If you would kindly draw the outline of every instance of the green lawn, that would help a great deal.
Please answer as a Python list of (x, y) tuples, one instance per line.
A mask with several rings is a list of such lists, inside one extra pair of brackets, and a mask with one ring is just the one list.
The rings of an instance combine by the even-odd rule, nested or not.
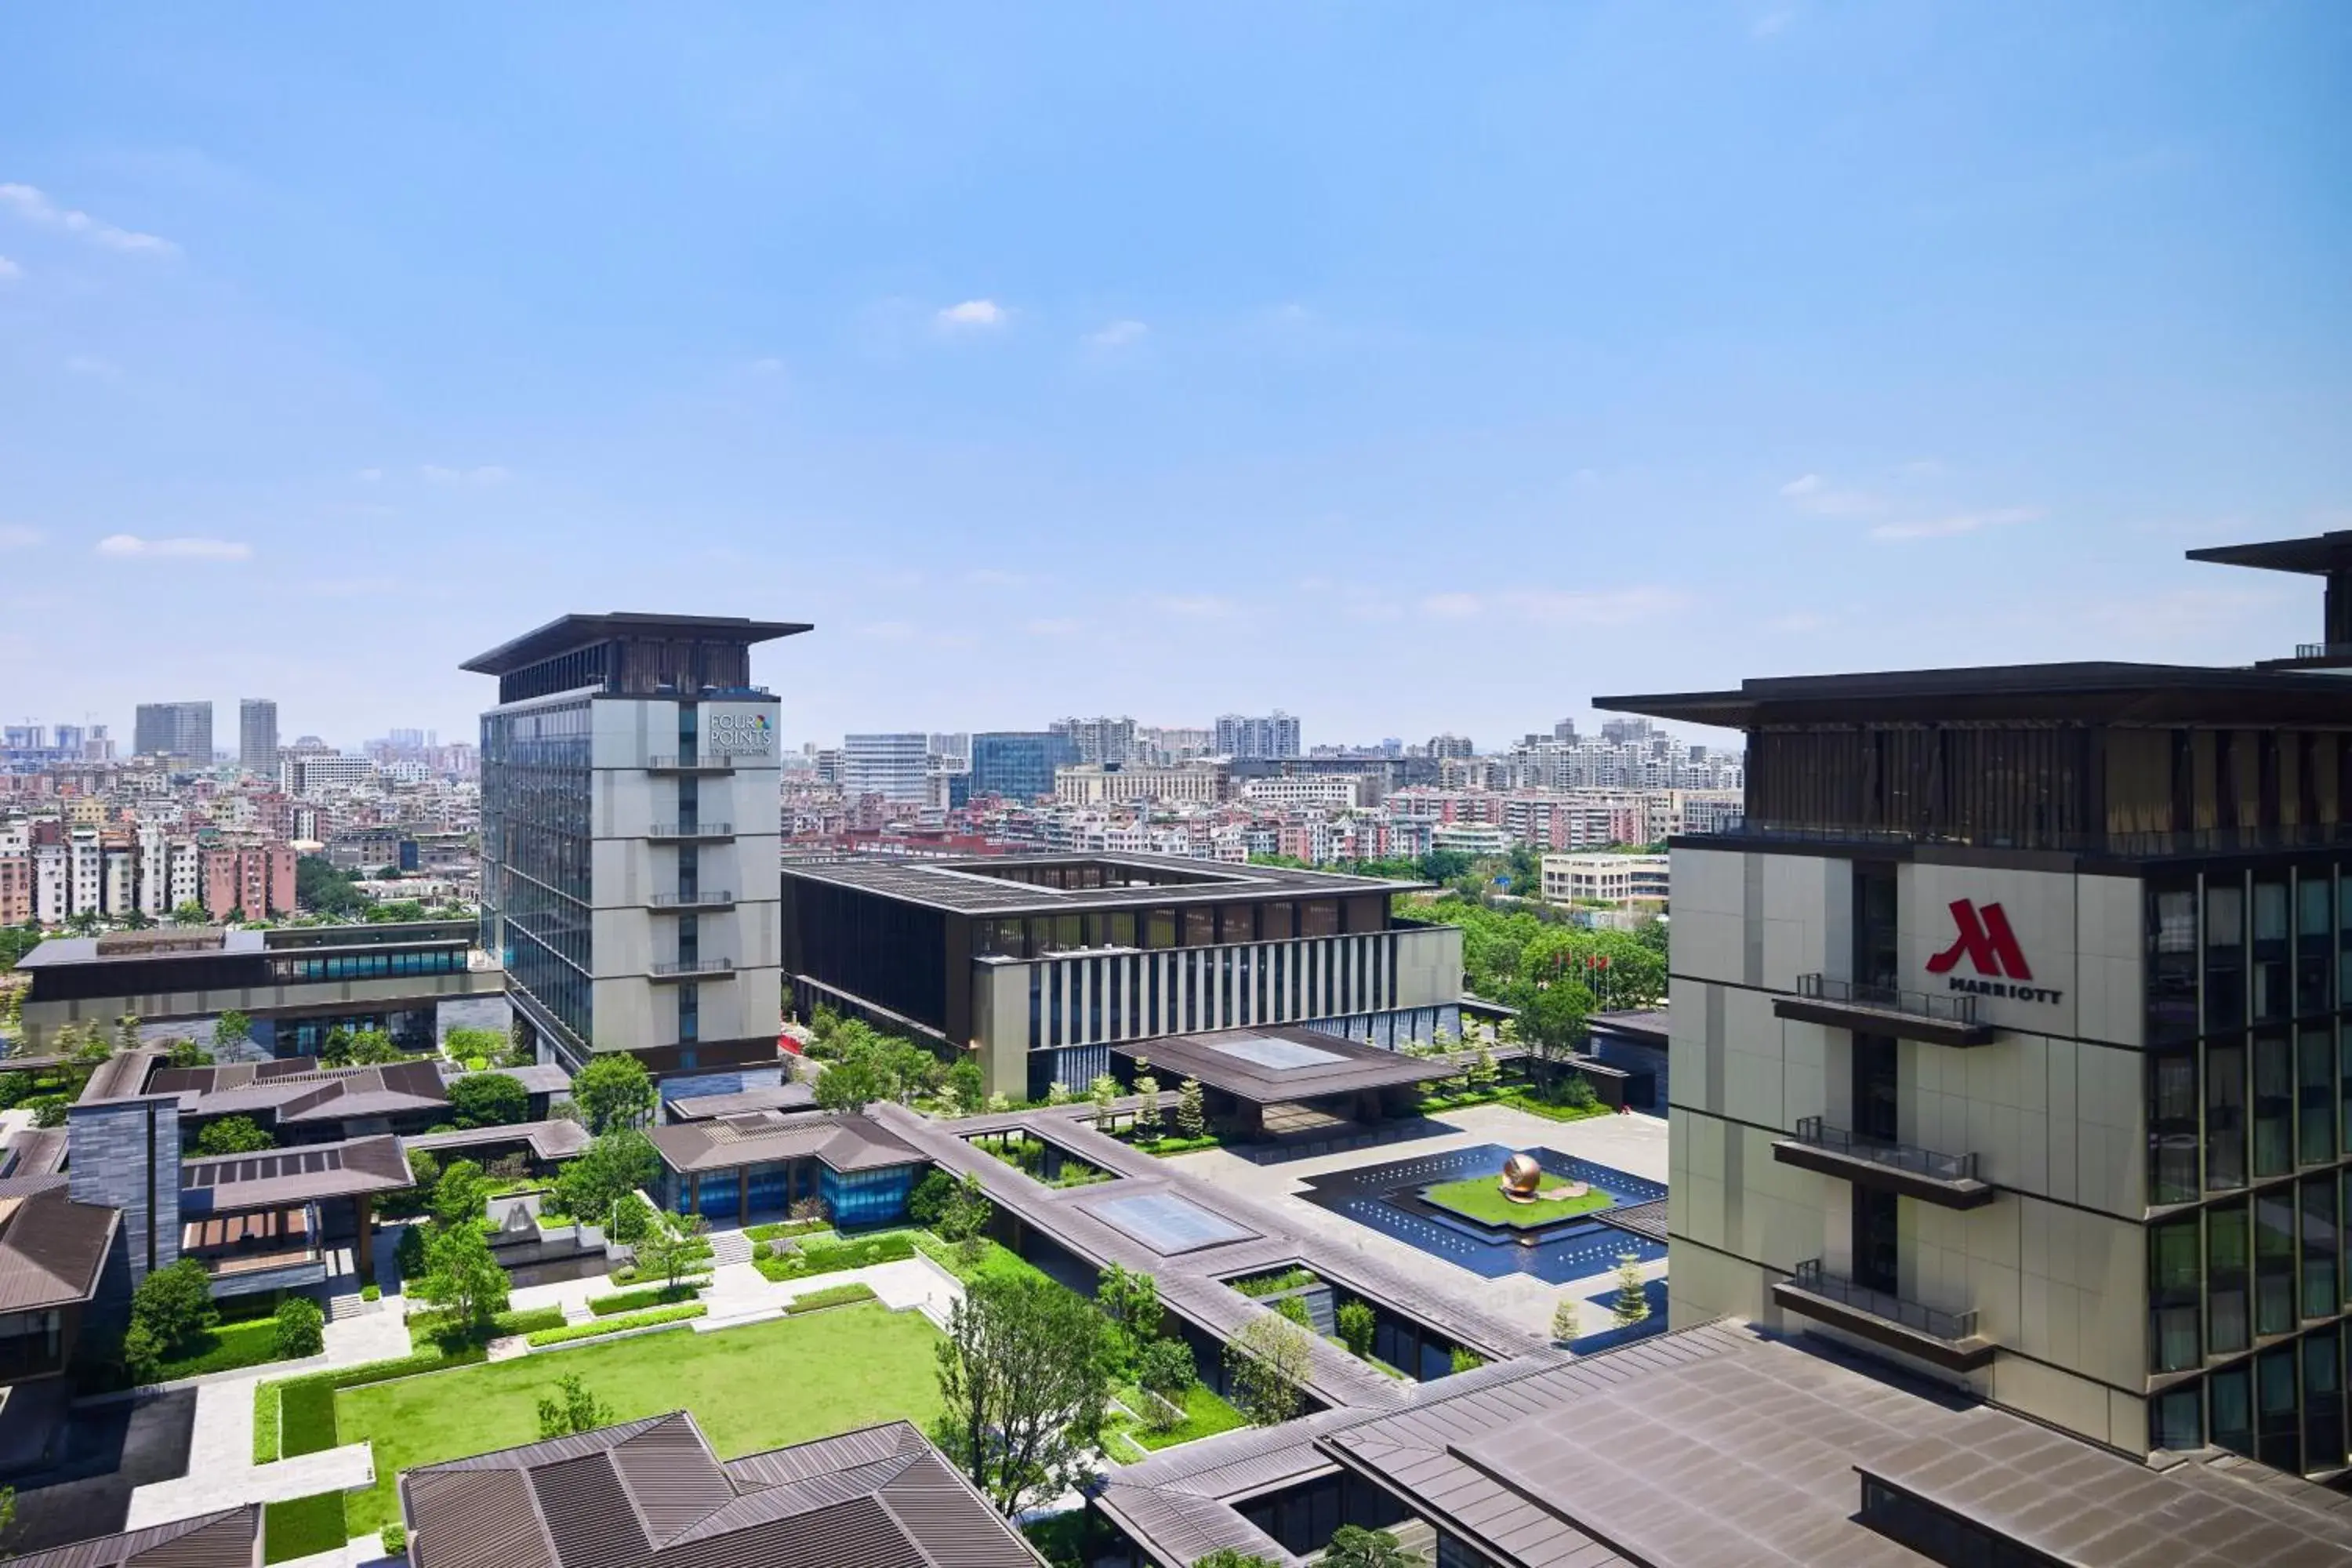
[[(1476, 1177), (1433, 1185), (1423, 1190), (1422, 1195), (1430, 1203), (1486, 1224), (1524, 1228), (1543, 1226), (1613, 1205), (1613, 1198), (1596, 1188), (1577, 1198), (1514, 1203), (1502, 1195), (1498, 1175)], [(1546, 1173), (1546, 1184), (1560, 1184), (1566, 1180)]]
[(730, 1458), (902, 1416), (927, 1426), (940, 1408), (932, 1349), (941, 1336), (919, 1313), (895, 1313), (875, 1304), (702, 1334), (677, 1331), (342, 1391), (335, 1396), (339, 1440), (373, 1442), (378, 1485), (349, 1502), (350, 1530), (362, 1535), (397, 1519), (394, 1480), (401, 1469), (537, 1440), (536, 1405), (562, 1375), (578, 1374), (620, 1421), (687, 1407), (720, 1456)]

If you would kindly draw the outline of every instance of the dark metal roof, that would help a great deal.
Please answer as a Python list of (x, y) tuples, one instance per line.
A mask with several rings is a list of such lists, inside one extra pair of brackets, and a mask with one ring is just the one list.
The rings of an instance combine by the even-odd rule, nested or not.
[(688, 1414), (676, 1413), (405, 1472), (398, 1483), (415, 1568), (1035, 1568), (1039, 1560), (1013, 1528), (907, 1423), (898, 1421), (720, 1464)]
[(70, 1149), (70, 1135), (66, 1129), (22, 1129), (0, 1143), (0, 1178), (46, 1175), (64, 1170)]
[(185, 1160), (181, 1170), (181, 1208), (184, 1216), (191, 1217), (403, 1189), (414, 1184), (399, 1138), (385, 1134), (327, 1144), (305, 1145), (289, 1149)]
[(1593, 1013), (1587, 1017), (1587, 1025), (1593, 1030), (1637, 1043), (1664, 1048), (1669, 1042), (1670, 1018), (1664, 1008)]
[(814, 1156), (834, 1171), (844, 1173), (921, 1163), (922, 1154), (864, 1117), (821, 1112), (788, 1115), (773, 1111), (755, 1111), (652, 1128), (648, 1133), (666, 1163), (681, 1173), (732, 1168)]
[(600, 615), (576, 614), (562, 616), (462, 663), (461, 670), (499, 676), (572, 650), (618, 638), (698, 639), (750, 645), (812, 630), (810, 624), (751, 620), (744, 617), (615, 612)]
[(812, 1084), (794, 1081), (725, 1093), (684, 1097), (666, 1101), (670, 1113), (682, 1121), (704, 1121), (728, 1116), (764, 1110), (788, 1111), (805, 1110), (814, 1106), (814, 1091)]
[(3, 1560), (9, 1568), (254, 1568), (261, 1558), (263, 1508), (255, 1503)]
[(1593, 698), (1597, 709), (1740, 730), (1778, 723), (1886, 721), (2063, 721), (2135, 724), (2196, 722), (2344, 724), (2352, 709), (2344, 678), (2324, 672), (2172, 666), (2107, 661), (1750, 679), (1735, 690)]
[(437, 1067), (428, 1059), (349, 1068), (322, 1068), (314, 1058), (291, 1058), (265, 1062), (160, 1069), (147, 1082), (147, 1093), (177, 1093), (183, 1114), (204, 1117), (266, 1111), (286, 1123), (320, 1122), (429, 1111), (447, 1106), (448, 1100)]
[(2207, 548), (2186, 552), (2188, 560), (2319, 575), (2352, 570), (2352, 529), (2299, 539)]
[(533, 1156), (546, 1162), (577, 1156), (592, 1140), (584, 1128), (578, 1122), (559, 1119), (554, 1120), (402, 1136), (404, 1149), (436, 1151), (493, 1146), (526, 1141)]
[[(873, 858), (829, 861), (792, 861), (783, 865), (784, 879), (829, 883), (943, 910), (976, 914), (1067, 914), (1103, 910), (1141, 910), (1158, 906), (1388, 893), (1430, 887), (1420, 880), (1366, 878), (1280, 867), (1205, 861), (1180, 857), (1107, 854), (1012, 856), (912, 860)], [(1116, 886), (1067, 889), (1012, 879), (1000, 873), (1005, 868), (1054, 864), (1099, 866), (1109, 875), (1131, 872), (1130, 881)], [(1152, 878), (1171, 875), (1182, 879), (1153, 882)]]
[(163, 1063), (167, 1053), (153, 1047), (142, 1047), (113, 1054), (95, 1068), (77, 1100), (79, 1106), (106, 1101), (138, 1098), (147, 1092), (145, 1087), (149, 1074)]
[[(1343, 1037), (1290, 1026), (1261, 1026), (1245, 1028), (1166, 1037), (1111, 1046), (1112, 1052), (1130, 1059), (1148, 1058), (1163, 1089), (1185, 1078), (1259, 1104), (1278, 1103), (1441, 1079), (1461, 1070), (1447, 1060), (1412, 1057)], [(1312, 1060), (1307, 1053), (1317, 1053), (1326, 1059)]]
[(118, 1209), (72, 1201), (65, 1176), (52, 1174), (0, 1181), (0, 1312), (31, 1311), (86, 1302), (94, 1296), (120, 1218)]

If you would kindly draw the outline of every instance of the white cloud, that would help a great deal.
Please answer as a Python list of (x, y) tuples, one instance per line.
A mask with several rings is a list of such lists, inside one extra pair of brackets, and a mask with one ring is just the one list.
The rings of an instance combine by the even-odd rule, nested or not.
[(19, 525), (0, 525), (0, 550), (33, 547), (41, 542), (43, 536), (38, 531)]
[(1960, 535), (1978, 531), (1985, 528), (2014, 525), (2036, 520), (2042, 514), (2039, 508), (2015, 507), (1951, 514), (1937, 518), (1879, 524), (1870, 531), (1873, 538), (1892, 541), (1906, 541)]
[(0, 256), (0, 281), (9, 281), (19, 278), (24, 274), (21, 266), (5, 256)]
[(358, 470), (354, 476), (357, 480), (362, 483), (374, 483), (383, 479), (383, 468), (371, 467)]
[(178, 247), (156, 236), (126, 230), (100, 221), (81, 211), (59, 207), (37, 187), (21, 184), (0, 184), (0, 205), (16, 213), (22, 219), (39, 226), (62, 230), (104, 248), (123, 252), (168, 256), (177, 254)]
[(1009, 319), (1010, 312), (992, 300), (978, 299), (961, 302), (939, 310), (934, 320), (942, 330), (992, 329), (1001, 326)]
[(1866, 491), (1834, 488), (1818, 474), (1808, 473), (1780, 487), (1778, 493), (1805, 513), (1825, 517), (1859, 517), (1874, 515), (1885, 510), (1882, 499)]
[(498, 484), (510, 477), (509, 470), (499, 466), (487, 465), (467, 469), (427, 464), (420, 467), (420, 474), (428, 482), (437, 484)]
[(1141, 340), (1148, 334), (1149, 329), (1146, 323), (1132, 319), (1115, 321), (1087, 336), (1087, 343), (1097, 348), (1111, 349), (1130, 345)]
[(1238, 606), (1230, 597), (1205, 595), (1160, 595), (1153, 597), (1149, 603), (1164, 614), (1192, 619), (1227, 619), (1238, 613)]
[(248, 559), (253, 552), (249, 543), (198, 537), (184, 537), (149, 539), (129, 534), (115, 534), (103, 539), (96, 545), (97, 553), (115, 558), (163, 558), (237, 561)]
[(1687, 595), (1662, 588), (1638, 586), (1613, 590), (1512, 589), (1490, 593), (1454, 591), (1425, 596), (1419, 606), (1426, 614), (1449, 618), (1491, 617), (1501, 623), (1537, 623), (1575, 626), (1622, 626), (1634, 624), (1685, 607)]
[(121, 375), (120, 367), (102, 357), (91, 355), (75, 355), (68, 358), (64, 363), (65, 369), (73, 374), (100, 379), (115, 379)]

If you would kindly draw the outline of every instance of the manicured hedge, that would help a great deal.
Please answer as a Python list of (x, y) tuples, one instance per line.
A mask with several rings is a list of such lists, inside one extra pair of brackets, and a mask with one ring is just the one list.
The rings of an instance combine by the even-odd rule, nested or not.
[(637, 1329), (683, 1321), (706, 1315), (709, 1310), (705, 1304), (698, 1303), (655, 1310), (577, 1326), (551, 1329), (530, 1334), (529, 1343), (535, 1349)]
[(342, 1548), (348, 1538), (344, 1511), (344, 1496), (340, 1490), (265, 1504), (265, 1563), (276, 1563)]
[(649, 1287), (588, 1299), (586, 1305), (592, 1314), (600, 1318), (694, 1300), (701, 1289), (709, 1282), (706, 1279), (683, 1280), (674, 1290), (668, 1287)]
[(766, 1242), (783, 1237), (795, 1237), (832, 1229), (832, 1222), (822, 1217), (803, 1220), (775, 1222), (749, 1227), (743, 1233), (747, 1238), (754, 1242)]
[(873, 1289), (863, 1282), (853, 1282), (813, 1291), (795, 1298), (787, 1305), (787, 1313), (796, 1315), (877, 1299)]
[(798, 1252), (754, 1258), (754, 1263), (765, 1278), (773, 1280), (792, 1279), (910, 1258), (915, 1249), (913, 1238), (905, 1232), (892, 1232), (864, 1238), (818, 1247), (806, 1247)]
[(202, 1334), (189, 1353), (160, 1363), (150, 1381), (159, 1383), (262, 1364), (278, 1359), (276, 1320), (264, 1317), (239, 1322), (219, 1324)]
[[(499, 1313), (491, 1319), (483, 1336), (485, 1340), (529, 1333), (561, 1325), (566, 1321), (560, 1306)], [(419, 1314), (407, 1320), (412, 1343), (420, 1351), (443, 1342), (437, 1333), (447, 1321), (446, 1314)]]
[(259, 1464), (338, 1447), (332, 1396), (336, 1390), (479, 1363), (488, 1359), (485, 1348), (472, 1344), (445, 1355), (438, 1351), (260, 1384), (256, 1389), (255, 1462)]

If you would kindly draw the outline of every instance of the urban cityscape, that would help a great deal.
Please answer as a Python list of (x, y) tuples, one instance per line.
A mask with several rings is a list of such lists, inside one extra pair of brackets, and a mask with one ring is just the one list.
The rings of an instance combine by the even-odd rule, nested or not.
[[(2305, 145), (2345, 120), (2346, 20), (2326, 8), (2003, 15), (1927, 3), (1906, 22), (1794, 5), (1647, 15), (1300, 13), (1000, 16), (420, 13), (414, 37), (153, 12), (152, 38), (60, 14), (1, 73), (0, 349), (0, 1568), (2310, 1568), (2352, 1562), (2352, 545), (2346, 197)], [(1936, 174), (1869, 219), (1818, 205)]]

